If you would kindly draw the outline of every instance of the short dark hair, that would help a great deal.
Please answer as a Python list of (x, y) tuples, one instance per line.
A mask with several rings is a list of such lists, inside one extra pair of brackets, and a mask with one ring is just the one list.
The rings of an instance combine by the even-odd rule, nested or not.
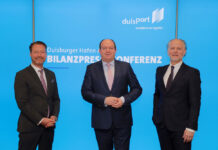
[[(186, 50), (187, 50), (187, 46), (185, 41), (182, 39), (177, 39), (175, 40), (180, 40), (184, 45)], [(173, 39), (169, 41), (167, 45), (167, 50), (169, 47), (169, 43), (174, 40), (176, 39)]]
[(101, 49), (101, 45), (104, 40), (111, 40), (113, 42), (115, 50), (116, 50), (116, 45), (114, 41), (115, 40), (109, 39), (104, 39), (102, 40), (101, 40), (99, 45), (99, 49)]
[(47, 46), (44, 42), (40, 41), (34, 41), (36, 42), (32, 42), (29, 47), (31, 53), (32, 51), (32, 47), (37, 44), (39, 45), (43, 45), (45, 48), (46, 50), (47, 48)]

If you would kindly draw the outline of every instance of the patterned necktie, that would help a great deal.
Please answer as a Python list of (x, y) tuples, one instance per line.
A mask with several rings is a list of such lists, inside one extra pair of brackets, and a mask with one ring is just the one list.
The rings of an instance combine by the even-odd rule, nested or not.
[(112, 72), (111, 65), (110, 63), (105, 64), (107, 65), (107, 70), (108, 82), (108, 86), (111, 91), (112, 88), (113, 80), (113, 76)]
[(40, 75), (40, 80), (43, 86), (44, 90), (47, 96), (47, 88), (45, 80), (43, 76), (43, 69), (41, 69), (40, 71), (39, 69)]
[(171, 66), (171, 72), (168, 78), (166, 86), (166, 90), (168, 91), (173, 81), (173, 76), (174, 72), (173, 74), (174, 70), (174, 66)]

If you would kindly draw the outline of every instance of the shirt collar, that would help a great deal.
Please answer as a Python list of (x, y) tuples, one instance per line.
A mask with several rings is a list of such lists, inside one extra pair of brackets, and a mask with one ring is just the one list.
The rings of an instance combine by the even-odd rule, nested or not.
[[(113, 66), (114, 66), (115, 61), (114, 60), (110, 62), (109, 63), (112, 67)], [(108, 63), (107, 62), (105, 62), (102, 60), (103, 65), (106, 66)]]
[(43, 69), (44, 71), (44, 68), (41, 69), (36, 66), (32, 63), (31, 64), (31, 65), (36, 72), (38, 72)]
[(172, 66), (174, 66), (174, 68), (180, 68), (183, 62), (184, 61), (180, 61), (180, 62), (174, 65), (170, 64), (170, 68)]

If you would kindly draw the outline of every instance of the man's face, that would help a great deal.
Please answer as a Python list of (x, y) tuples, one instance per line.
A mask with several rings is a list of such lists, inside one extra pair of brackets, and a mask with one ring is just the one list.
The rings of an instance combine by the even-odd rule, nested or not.
[(32, 63), (36, 66), (40, 68), (43, 67), (43, 63), (45, 62), (47, 55), (46, 50), (44, 46), (45, 45), (38, 44), (34, 44), (32, 47), (32, 52), (30, 54), (32, 61)]
[(176, 39), (174, 40), (173, 40), (169, 43), (168, 48), (168, 54), (170, 58), (170, 60), (172, 64), (176, 64), (180, 62), (180, 60), (181, 62), (183, 58), (186, 53), (185, 45), (184, 44), (181, 40)]
[(101, 43), (101, 49), (99, 49), (100, 55), (101, 55), (101, 59), (105, 62), (110, 62), (114, 60), (116, 51), (114, 43), (110, 40), (107, 39), (105, 40)]

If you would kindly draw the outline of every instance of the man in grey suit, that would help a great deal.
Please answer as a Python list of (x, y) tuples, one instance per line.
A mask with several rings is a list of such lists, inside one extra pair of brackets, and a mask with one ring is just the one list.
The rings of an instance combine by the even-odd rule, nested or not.
[(33, 42), (30, 46), (30, 54), (32, 61), (31, 65), (20, 71), (16, 74), (14, 87), (15, 91), (15, 96), (17, 104), (21, 112), (19, 118), (18, 124), (19, 140), (19, 150), (36, 150), (37, 145), (39, 150), (51, 150), (53, 141), (55, 124), (57, 120), (60, 108), (60, 102), (55, 75), (53, 72), (43, 67), (43, 63), (45, 62), (47, 54), (46, 49), (47, 48), (46, 44), (40, 41), (36, 41), (38, 42)]
[(168, 54), (170, 58), (170, 64), (162, 67), (158, 67), (156, 73), (156, 81), (154, 97), (153, 121), (156, 126), (161, 148), (161, 150), (191, 150), (191, 142), (193, 138), (194, 134), (198, 127), (198, 119), (200, 108), (201, 93), (201, 89), (200, 85), (201, 83), (199, 70), (198, 70), (187, 65), (183, 62), (183, 58), (186, 53), (186, 45), (184, 40), (178, 39), (172, 39), (168, 44)]

